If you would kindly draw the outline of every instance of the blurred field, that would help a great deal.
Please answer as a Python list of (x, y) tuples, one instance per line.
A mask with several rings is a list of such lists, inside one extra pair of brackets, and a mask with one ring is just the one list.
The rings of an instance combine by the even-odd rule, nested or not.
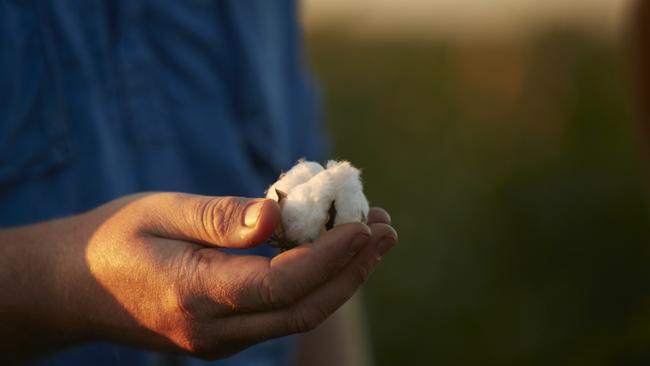
[(401, 244), (375, 273), (365, 291), (375, 359), (381, 365), (650, 365), (650, 218), (646, 193), (650, 153), (644, 150), (635, 117), (633, 74), (624, 47), (567, 29), (544, 32), (526, 44), (367, 41), (349, 39), (334, 32), (311, 33), (308, 39), (312, 64), (323, 85), (328, 126), (335, 156), (348, 159), (363, 168), (367, 192), (372, 203), (388, 208), (399, 231)]

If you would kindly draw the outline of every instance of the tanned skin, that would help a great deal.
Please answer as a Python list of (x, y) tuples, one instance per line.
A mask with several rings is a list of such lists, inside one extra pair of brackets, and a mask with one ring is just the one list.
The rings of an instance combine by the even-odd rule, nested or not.
[(398, 237), (386, 212), (378, 208), (371, 209), (369, 223), (341, 225), (327, 232), (313, 244), (307, 243), (270, 259), (260, 256), (226, 253), (223, 248), (245, 249), (260, 245), (271, 235), (281, 218), (276, 201), (233, 197), (210, 197), (176, 193), (146, 193), (120, 198), (83, 214), (26, 226), (0, 230), (0, 357), (3, 364), (24, 363), (69, 347), (96, 340), (112, 341), (147, 349), (182, 353), (208, 359), (225, 357), (261, 341), (314, 329), (351, 297), (372, 272), (382, 256), (395, 245)]

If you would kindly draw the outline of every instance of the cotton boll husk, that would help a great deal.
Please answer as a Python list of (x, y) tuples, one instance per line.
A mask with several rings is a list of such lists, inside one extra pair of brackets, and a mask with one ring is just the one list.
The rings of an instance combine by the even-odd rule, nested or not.
[(336, 213), (334, 224), (336, 226), (347, 223), (358, 222), (366, 222), (368, 215), (369, 205), (363, 192), (363, 188), (360, 179), (360, 171), (356, 168), (346, 161), (329, 161), (327, 165), (327, 170), (332, 176)]
[(283, 205), (282, 214), (282, 221), (286, 237), (301, 242), (308, 242), (313, 241), (318, 237), (328, 218), (328, 211), (335, 194), (334, 190), (336, 186), (332, 179), (332, 175), (328, 170), (323, 170), (306, 182), (294, 187), (289, 192)]
[(288, 193), (295, 187), (306, 182), (324, 169), (319, 163), (301, 160), (299, 160), (298, 163), (287, 172), (281, 175), (278, 181), (276, 182), (268, 189), (266, 197), (278, 201), (276, 189), (282, 192)]

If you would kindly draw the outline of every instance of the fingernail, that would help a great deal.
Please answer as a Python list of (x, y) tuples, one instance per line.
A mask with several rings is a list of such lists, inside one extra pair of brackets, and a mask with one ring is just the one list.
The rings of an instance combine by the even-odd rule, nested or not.
[(350, 248), (350, 255), (352, 256), (359, 252), (365, 245), (368, 241), (370, 237), (366, 234), (358, 234), (352, 241)]
[(379, 243), (377, 249), (378, 253), (380, 257), (384, 255), (395, 245), (396, 241), (393, 237), (387, 237), (379, 241)]
[(255, 227), (259, 219), (261, 212), (261, 210), (264, 205), (264, 201), (257, 201), (259, 202), (251, 203), (245, 210), (244, 225), (248, 227)]

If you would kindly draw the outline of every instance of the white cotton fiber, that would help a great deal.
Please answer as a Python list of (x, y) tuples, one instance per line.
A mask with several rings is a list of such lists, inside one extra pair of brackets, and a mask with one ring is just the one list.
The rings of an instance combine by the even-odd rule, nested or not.
[(347, 161), (329, 161), (327, 165), (327, 171), (331, 173), (335, 187), (335, 204), (337, 211), (336, 219), (334, 225), (335, 226), (342, 224), (354, 222), (366, 222), (369, 208), (368, 202), (363, 192), (363, 188), (360, 179), (360, 171), (354, 167)]
[(300, 160), (291, 170), (281, 175), (279, 179), (267, 190), (267, 197), (279, 201), (276, 193), (276, 189), (283, 192), (287, 193), (296, 186), (305, 182), (324, 169), (319, 163)]
[[(334, 226), (354, 222), (365, 222), (368, 214), (368, 203), (365, 197), (360, 179), (360, 171), (346, 161), (329, 161), (325, 170), (319, 163), (304, 161), (299, 161), (291, 170), (280, 176), (279, 180), (271, 186), (267, 192), (267, 197), (279, 201), (282, 212), (282, 228), (280, 232), (283, 237), (278, 240), (296, 244), (314, 241), (325, 229), (326, 224), (330, 219), (330, 210), (333, 204), (335, 213)], [(287, 196), (283, 198), (278, 197), (276, 190), (280, 191)]]

